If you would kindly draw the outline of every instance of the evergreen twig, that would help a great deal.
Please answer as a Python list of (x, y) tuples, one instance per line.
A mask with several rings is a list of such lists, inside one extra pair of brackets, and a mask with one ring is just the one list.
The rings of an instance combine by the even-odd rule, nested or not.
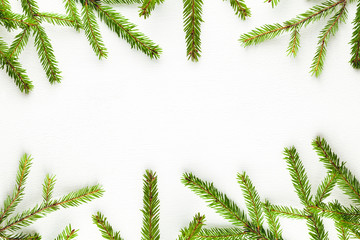
[[(239, 40), (245, 47), (252, 45), (256, 45), (266, 40), (272, 39), (286, 32), (291, 32), (291, 37), (287, 51), (288, 55), (296, 56), (298, 50), (300, 46), (299, 31), (303, 28), (310, 24), (325, 18), (330, 17), (326, 25), (320, 33), (319, 38), (318, 45), (310, 70), (311, 73), (317, 77), (320, 75), (323, 69), (327, 46), (331, 36), (335, 35), (339, 28), (339, 23), (346, 23), (348, 3), (354, 2), (354, 0), (327, 0), (322, 3), (314, 6), (307, 11), (290, 20), (286, 21), (282, 24), (278, 23), (272, 24), (266, 24), (242, 35)], [(352, 49), (352, 57), (350, 61), (354, 68), (359, 68), (359, 35), (360, 28), (359, 24), (360, 4), (357, 5), (357, 13), (354, 22), (353, 36), (351, 41)], [(278, 4), (278, 1), (272, 1), (274, 5)]]
[[(6, 199), (3, 207), (0, 212), (0, 239), (22, 239), (26, 240), (35, 239), (41, 239), (40, 235), (36, 233), (35, 234), (21, 233), (20, 230), (30, 225), (37, 220), (44, 217), (50, 213), (58, 210), (61, 208), (75, 207), (93, 200), (102, 196), (104, 191), (100, 185), (96, 185), (80, 189), (72, 192), (60, 198), (56, 199), (52, 198), (55, 181), (55, 177), (53, 176), (47, 175), (44, 181), (43, 188), (43, 201), (32, 208), (17, 214), (13, 214), (17, 206), (23, 198), (26, 180), (29, 174), (32, 163), (32, 159), (30, 155), (24, 154), (20, 161), (16, 179), (16, 184), (12, 195), (9, 195)], [(67, 240), (74, 239), (77, 235), (77, 230), (72, 229), (70, 225), (55, 239), (58, 240)]]
[[(162, 52), (161, 48), (141, 32), (136, 29), (136, 25), (130, 22), (124, 17), (109, 6), (107, 4), (124, 4), (141, 3), (137, 0), (62, 0), (67, 14), (49, 13), (40, 11), (36, 0), (21, 0), (21, 5), (23, 10), (23, 14), (14, 13), (11, 9), (9, 1), (5, 0), (0, 0), (0, 25), (4, 26), (9, 32), (20, 28), (20, 33), (15, 37), (10, 47), (0, 38), (0, 68), (5, 70), (22, 92), (28, 93), (32, 90), (33, 86), (26, 72), (22, 67), (18, 59), (20, 54), (26, 46), (31, 35), (35, 36), (35, 44), (39, 58), (48, 79), (50, 83), (57, 83), (61, 82), (61, 73), (55, 55), (55, 51), (43, 25), (45, 22), (53, 25), (71, 27), (77, 31), (84, 30), (86, 36), (95, 53), (100, 58), (107, 58), (107, 51), (104, 45), (96, 18), (95, 13), (97, 13), (102, 21), (113, 31), (120, 37), (124, 39), (129, 43), (131, 47), (141, 51), (151, 58), (158, 58)], [(78, 9), (77, 2), (80, 2), (82, 6), (81, 17)], [(150, 13), (151, 8), (148, 8), (146, 15)]]

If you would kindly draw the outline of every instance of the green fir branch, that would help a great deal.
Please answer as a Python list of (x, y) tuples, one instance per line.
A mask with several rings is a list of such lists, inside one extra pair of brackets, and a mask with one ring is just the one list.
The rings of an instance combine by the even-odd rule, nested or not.
[(347, 169), (337, 156), (337, 155), (333, 153), (328, 143), (323, 138), (317, 137), (313, 142), (314, 149), (320, 157), (320, 161), (324, 163), (324, 165), (329, 171), (336, 172), (338, 175), (337, 185), (343, 190), (345, 194), (349, 196), (355, 204), (360, 204), (360, 184), (356, 177)]
[[(310, 24), (325, 18), (330, 17), (326, 25), (321, 32), (319, 38), (318, 45), (311, 67), (311, 73), (318, 77), (321, 73), (323, 69), (326, 52), (326, 47), (331, 36), (335, 35), (339, 28), (339, 24), (345, 22), (347, 17), (347, 4), (355, 1), (351, 0), (339, 0), (335, 1), (331, 0), (327, 0), (320, 4), (316, 5), (305, 12), (299, 15), (294, 18), (283, 23), (270, 24), (266, 24), (240, 36), (239, 41), (246, 47), (252, 45), (256, 45), (270, 39), (272, 39), (286, 32), (291, 32), (291, 39), (287, 51), (288, 55), (295, 56), (297, 53), (300, 46), (299, 35), (300, 30)], [(352, 65), (356, 68), (357, 48), (357, 43), (359, 36), (358, 32), (359, 28), (355, 19), (354, 24), (355, 24), (354, 29), (353, 38), (351, 42), (352, 46)]]
[(47, 174), (44, 180), (43, 187), (43, 200), (45, 203), (49, 203), (49, 202), (52, 198), (55, 185), (56, 181), (56, 179), (54, 175), (51, 175)]
[(14, 58), (10, 58), (8, 55), (9, 50), (8, 47), (4, 41), (0, 38), (0, 67), (6, 71), (9, 76), (13, 79), (15, 83), (22, 92), (29, 93), (30, 91), (33, 87), (32, 83), (26, 73), (26, 70), (22, 68), (21, 64)]
[(302, 204), (305, 206), (311, 205), (311, 193), (310, 195), (311, 188), (305, 169), (303, 165), (295, 148), (296, 147), (292, 147), (290, 148), (285, 148), (284, 152), (285, 158), (291, 177), (293, 185), (298, 196)]
[(6, 200), (5, 199), (4, 205), (1, 211), (0, 219), (0, 223), (2, 223), (4, 219), (5, 219), (14, 212), (15, 209), (22, 199), (24, 195), (25, 184), (29, 174), (31, 165), (32, 165), (32, 160), (33, 160), (30, 155), (24, 154), (20, 161), (16, 179), (16, 183), (15, 188), (12, 195), (11, 196), (9, 195)]
[(35, 28), (34, 26), (35, 45), (38, 53), (39, 58), (44, 70), (45, 71), (50, 83), (57, 83), (61, 82), (61, 77), (60, 75), (61, 73), (57, 65), (58, 65), (57, 61), (55, 57), (53, 48), (49, 38), (48, 37), (46, 33), (44, 28), (40, 26), (36, 26)]
[(194, 61), (198, 61), (201, 54), (201, 40), (200, 38), (202, 18), (202, 10), (203, 0), (183, 0), (183, 8), (184, 28), (188, 59)]
[(65, 5), (65, 9), (68, 16), (72, 21), (73, 23), (73, 27), (78, 31), (82, 28), (82, 24), (81, 20), (80, 15), (76, 6), (76, 4), (75, 0), (63, 0), (63, 1)]
[(55, 240), (71, 240), (77, 237), (78, 236), (77, 232), (79, 231), (74, 229), (70, 226), (72, 225), (69, 225), (63, 230), (64, 231), (60, 233)]
[(159, 220), (160, 202), (158, 196), (157, 181), (157, 177), (155, 173), (148, 169), (144, 175), (144, 177), (143, 184), (144, 182), (143, 191), (144, 194), (143, 199), (143, 207), (142, 211), (143, 215), (143, 224), (141, 232), (142, 234), (142, 240), (160, 240)]
[(264, 220), (264, 216), (262, 206), (263, 208), (262, 203), (259, 195), (248, 176), (244, 171), (242, 174), (238, 174), (238, 183), (240, 184), (241, 188), (243, 191), (243, 195), (245, 199), (249, 217), (250, 217), (251, 221), (255, 223), (258, 229), (263, 225)]
[(19, 56), (19, 55), (23, 50), (27, 44), (30, 36), (31, 31), (30, 27), (25, 27), (15, 38), (10, 47), (8, 51), (8, 57), (10, 58), (14, 58)]
[(194, 216), (193, 221), (190, 222), (188, 226), (188, 227), (181, 229), (180, 234), (178, 238), (178, 240), (193, 240), (198, 239), (198, 235), (201, 230), (203, 225), (204, 225), (205, 217), (204, 215), (200, 215), (200, 213), (199, 213)]
[(209, 240), (215, 239), (220, 240), (244, 240), (245, 238), (245, 234), (246, 234), (242, 229), (238, 228), (211, 228), (209, 229), (203, 229), (197, 234), (196, 239)]
[(120, 237), (120, 232), (115, 232), (112, 227), (109, 223), (107, 219), (102, 213), (98, 212), (97, 214), (92, 216), (93, 222), (99, 229), (104, 239), (113, 240), (122, 240), (121, 235)]
[(144, 0), (142, 5), (139, 10), (139, 14), (140, 18), (142, 15), (145, 19), (150, 16), (151, 12), (155, 9), (155, 6), (163, 3), (165, 1), (163, 0)]
[(83, 27), (88, 40), (93, 49), (95, 53), (99, 58), (99, 59), (108, 57), (107, 56), (107, 49), (106, 49), (101, 36), (96, 18), (92, 8), (89, 5), (89, 4), (88, 0), (84, 0), (82, 4), (82, 13)]
[[(43, 185), (43, 202), (34, 206), (34, 207), (17, 214), (13, 214), (17, 205), (21, 202), (24, 194), (24, 185), (29, 174), (32, 163), (32, 159), (30, 155), (24, 154), (20, 161), (16, 181), (15, 191), (4, 201), (4, 206), (1, 210), (0, 221), (0, 239), (21, 239), (28, 240), (33, 239), (33, 240), (42, 238), (37, 234), (31, 234), (20, 232), (19, 231), (35, 222), (37, 220), (44, 217), (50, 213), (59, 210), (60, 208), (75, 207), (93, 200), (102, 196), (104, 191), (101, 186), (97, 185), (89, 187), (85, 187), (76, 191), (70, 193), (56, 200), (52, 200), (52, 197), (55, 180), (54, 176), (47, 175)], [(75, 229), (74, 231), (69, 225), (55, 240), (67, 240), (74, 239), (77, 235)]]
[(267, 200), (265, 200), (265, 201), (262, 206), (263, 206), (263, 210), (267, 220), (267, 222), (269, 226), (270, 231), (274, 234), (276, 240), (282, 239), (282, 231), (278, 217), (272, 209), (271, 203)]
[(235, 12), (236, 15), (243, 20), (247, 19), (246, 18), (251, 16), (251, 13), (250, 8), (247, 7), (244, 0), (229, 0), (231, 6)]
[(120, 37), (127, 41), (131, 47), (141, 51), (151, 58), (159, 58), (162, 51), (161, 48), (150, 39), (141, 32), (137, 30), (137, 26), (135, 24), (131, 23), (119, 13), (110, 7), (95, 1), (89, 1), (89, 3), (93, 9), (97, 12), (101, 20), (114, 32)]

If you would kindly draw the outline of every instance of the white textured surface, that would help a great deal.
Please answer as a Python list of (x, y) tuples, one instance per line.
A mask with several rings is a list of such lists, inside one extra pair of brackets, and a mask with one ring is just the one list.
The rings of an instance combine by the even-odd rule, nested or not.
[[(182, 1), (166, 0), (147, 21), (137, 17), (137, 7), (117, 7), (120, 11), (163, 48), (164, 52), (160, 60), (150, 60), (142, 53), (130, 49), (125, 41), (119, 39), (101, 23), (101, 30), (110, 53), (108, 60), (98, 61), (87, 42), (84, 34), (77, 33), (71, 29), (47, 26), (64, 79), (62, 83), (50, 86), (36, 56), (32, 40), (20, 57), (35, 85), (34, 91), (27, 96), (20, 93), (9, 77), (0, 71), (0, 149), (1, 163), (0, 186), (2, 199), (12, 190), (19, 157), (25, 152), (32, 154), (35, 159), (27, 190), (27, 195), (21, 208), (26, 208), (41, 200), (41, 184), (46, 172), (54, 173), (58, 176), (57, 193), (61, 194), (87, 184), (102, 183), (107, 191), (103, 198), (85, 206), (56, 213), (29, 228), (38, 231), (47, 239), (53, 239), (69, 221), (76, 228), (80, 228), (79, 239), (100, 239), (100, 235), (91, 221), (91, 215), (100, 209), (126, 239), (140, 239), (142, 195), (142, 175), (148, 167), (158, 172), (161, 207), (161, 239), (175, 239), (179, 231), (198, 211), (206, 215), (208, 226), (228, 224), (206, 206), (203, 201), (180, 183), (182, 172), (191, 171), (205, 180), (215, 181), (215, 185), (243, 207), (244, 203), (236, 178), (236, 172), (247, 171), (262, 196), (278, 204), (299, 205), (283, 160), (282, 151), (284, 147), (294, 145), (298, 148), (314, 187), (321, 181), (325, 171), (312, 150), (311, 141), (317, 135), (323, 135), (356, 175), (360, 176), (359, 160), (360, 72), (352, 69), (348, 63), (350, 50), (351, 24), (344, 25), (330, 43), (324, 71), (320, 78), (311, 77), (308, 72), (315, 49), (317, 35), (324, 23), (312, 25), (302, 32), (302, 46), (296, 60), (285, 55), (289, 35), (246, 49), (242, 48), (237, 40), (241, 34), (263, 24), (286, 20), (310, 7), (314, 2), (288, 0), (281, 2), (277, 9), (273, 9), (261, 0), (247, 2), (252, 9), (253, 17), (244, 22), (236, 17), (228, 3), (220, 0), (204, 1), (204, 21), (202, 28), (203, 53), (199, 64), (186, 61), (182, 17)], [(304, 222), (282, 220), (286, 239), (308, 239)], [(62, 2), (41, 0), (39, 4), (42, 10), (60, 12)], [(332, 239), (337, 239), (331, 222), (326, 222)], [(354, 15), (354, 4), (349, 11), (350, 23)], [(336, 195), (340, 200), (345, 198), (337, 191)]]

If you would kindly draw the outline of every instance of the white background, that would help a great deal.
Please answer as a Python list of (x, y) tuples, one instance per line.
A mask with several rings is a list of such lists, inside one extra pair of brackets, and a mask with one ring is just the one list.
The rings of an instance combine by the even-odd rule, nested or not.
[[(100, 234), (91, 221), (91, 215), (101, 210), (125, 239), (140, 239), (142, 196), (142, 175), (148, 167), (158, 172), (161, 207), (161, 239), (176, 239), (179, 232), (197, 212), (206, 213), (208, 226), (230, 226), (197, 196), (181, 184), (180, 179), (184, 172), (191, 171), (203, 180), (213, 181), (218, 188), (244, 208), (244, 202), (236, 178), (237, 172), (247, 171), (261, 195), (274, 203), (301, 207), (292, 186), (282, 153), (284, 147), (296, 145), (315, 190), (326, 172), (311, 147), (311, 141), (318, 135), (324, 136), (341, 158), (356, 175), (360, 177), (360, 168), (357, 163), (360, 153), (358, 140), (360, 136), (360, 72), (352, 69), (348, 62), (350, 58), (350, 42), (355, 5), (349, 5), (349, 20), (329, 43), (324, 72), (319, 78), (311, 77), (308, 70), (316, 47), (317, 36), (325, 22), (311, 25), (302, 32), (300, 53), (295, 59), (285, 56), (289, 34), (245, 50), (238, 42), (239, 35), (263, 24), (286, 20), (312, 6), (315, 2), (283, 0), (275, 10), (261, 1), (247, 1), (253, 16), (245, 22), (235, 16), (228, 2), (219, 0), (205, 1), (203, 9), (202, 40), (202, 57), (198, 63), (187, 62), (182, 23), (182, 1), (168, 0), (156, 8), (148, 20), (139, 19), (137, 6), (116, 6), (117, 10), (138, 25), (140, 29), (163, 48), (164, 52), (159, 60), (151, 60), (141, 52), (130, 49), (129, 45), (101, 24), (104, 40), (110, 53), (108, 59), (99, 61), (88, 44), (85, 35), (68, 28), (45, 25), (52, 42), (63, 77), (62, 84), (50, 85), (37, 58), (32, 39), (19, 58), (36, 86), (29, 95), (22, 94), (4, 72), (0, 71), (0, 142), (1, 170), (0, 179), (1, 199), (11, 192), (19, 159), (24, 152), (32, 154), (34, 162), (25, 197), (20, 209), (26, 209), (41, 201), (41, 184), (46, 173), (55, 173), (58, 179), (56, 194), (60, 195), (88, 184), (102, 183), (107, 192), (104, 197), (87, 205), (54, 213), (30, 227), (29, 231), (38, 231), (47, 239), (52, 239), (69, 223), (80, 230), (78, 239), (100, 239)], [(305, 222), (282, 220), (285, 239), (308, 239)], [(41, 0), (39, 4), (42, 11), (64, 12), (62, 2)], [(331, 221), (325, 221), (332, 240), (337, 238)], [(1, 35), (10, 42), (13, 35), (1, 30)], [(338, 189), (334, 196), (346, 203), (346, 199)], [(20, 9), (18, 1), (13, 1), (13, 8)]]

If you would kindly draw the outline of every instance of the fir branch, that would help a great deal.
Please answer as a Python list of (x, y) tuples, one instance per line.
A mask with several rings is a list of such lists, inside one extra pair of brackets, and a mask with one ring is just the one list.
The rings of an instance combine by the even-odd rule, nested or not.
[(103, 216), (103, 214), (99, 212), (97, 214), (92, 216), (93, 222), (99, 229), (104, 239), (113, 240), (122, 240), (121, 235), (120, 237), (120, 232), (115, 232), (112, 227), (107, 220), (107, 218)]
[(4, 219), (6, 219), (15, 209), (22, 199), (24, 194), (25, 185), (32, 163), (32, 159), (30, 155), (24, 154), (20, 161), (19, 166), (19, 168), (17, 173), (15, 189), (14, 188), (13, 194), (8, 196), (4, 203), (4, 205), (1, 211), (0, 219), (0, 223), (2, 223)]
[(21, 4), (24, 12), (28, 17), (32, 18), (38, 14), (39, 12), (39, 8), (36, 1), (34, 0), (21, 0)]
[(155, 9), (155, 6), (160, 4), (164, 2), (164, 0), (144, 0), (142, 6), (140, 7), (139, 14), (140, 18), (142, 15), (145, 19), (150, 16), (151, 12)]
[(78, 233), (78, 230), (72, 229), (71, 225), (69, 225), (63, 230), (64, 231), (60, 233), (55, 240), (71, 240), (77, 237), (78, 236), (77, 231)]
[(197, 61), (201, 55), (201, 41), (200, 37), (201, 29), (201, 22), (203, 22), (202, 17), (202, 10), (203, 0), (183, 0), (183, 5), (184, 31), (186, 35), (185, 37), (186, 41), (187, 49), (187, 53), (188, 59), (193, 61)]
[(119, 13), (118, 14), (115, 10), (108, 6), (100, 4), (100, 3), (95, 1), (91, 1), (91, 5), (93, 9), (97, 12), (101, 20), (114, 32), (120, 37), (127, 41), (131, 47), (141, 51), (151, 58), (159, 58), (161, 52), (162, 52), (161, 48), (146, 36), (142, 33), (137, 30), (135, 24), (131, 23)]
[(311, 214), (309, 218), (307, 218), (307, 224), (309, 231), (310, 238), (314, 240), (328, 240), (328, 232), (325, 230), (323, 222), (321, 218), (316, 214)]
[(276, 214), (272, 210), (271, 204), (268, 200), (265, 200), (264, 204), (263, 202), (263, 209), (269, 226), (270, 230), (274, 235), (276, 240), (282, 239), (282, 232), (279, 220)]
[(181, 181), (184, 185), (188, 187), (195, 193), (205, 200), (208, 204), (208, 206), (212, 208), (223, 217), (235, 225), (241, 227), (248, 226), (248, 220), (245, 213), (236, 205), (236, 203), (231, 200), (224, 194), (214, 187), (213, 183), (205, 182), (195, 176), (191, 173), (185, 173)]
[(143, 191), (144, 195), (143, 200), (143, 207), (142, 211), (143, 215), (143, 226), (141, 231), (142, 235), (142, 240), (160, 240), (159, 219), (160, 202), (158, 198), (157, 177), (155, 173), (148, 169), (144, 175), (144, 184)]
[(205, 182), (195, 176), (191, 173), (184, 173), (182, 180), (183, 184), (191, 189), (195, 193), (205, 200), (208, 204), (208, 206), (212, 208), (223, 217), (236, 226), (244, 228), (247, 236), (252, 238), (267, 239), (272, 239), (273, 235), (269, 232), (265, 231), (262, 227), (258, 227), (256, 223), (250, 222), (244, 212), (231, 200), (227, 196), (216, 189), (212, 183)]
[(52, 176), (48, 174), (47, 174), (44, 181), (43, 186), (43, 199), (45, 203), (47, 203), (52, 199), (53, 191), (55, 186), (56, 180), (54, 175)]
[(295, 57), (296, 56), (300, 46), (300, 34), (296, 27), (292, 30), (291, 37), (287, 51), (288, 55)]
[[(18, 240), (23, 239), (25, 240), (36, 239), (40, 240), (41, 237), (37, 234), (15, 233), (19, 230), (30, 225), (37, 220), (45, 216), (49, 213), (59, 210), (61, 207), (65, 208), (78, 206), (81, 204), (86, 203), (94, 199), (102, 196), (104, 191), (101, 186), (97, 185), (89, 187), (86, 187), (70, 193), (57, 200), (51, 200), (51, 197), (55, 181), (54, 177), (47, 175), (47, 176), (43, 185), (43, 197), (44, 201), (40, 204), (35, 205), (33, 208), (26, 210), (13, 216), (11, 216), (19, 202), (22, 200), (25, 182), (29, 173), (32, 160), (29, 155), (25, 154), (20, 161), (16, 181), (16, 186), (13, 195), (8, 197), (5, 201), (4, 207), (1, 211), (0, 234), (0, 239), (9, 239)], [(76, 231), (69, 226), (59, 236), (56, 240), (69, 240), (76, 237)]]
[(63, 1), (65, 5), (66, 12), (69, 17), (73, 22), (73, 24), (74, 28), (78, 31), (82, 28), (82, 24), (79, 13), (78, 12), (75, 1), (73, 0), (63, 0)]
[(337, 173), (331, 172), (327, 174), (327, 175), (320, 185), (319, 186), (316, 193), (314, 201), (316, 205), (322, 202), (328, 197), (335, 186), (336, 185), (337, 177), (338, 177)]
[[(329, 38), (337, 32), (340, 23), (345, 22), (347, 15), (347, 3), (353, 1), (343, 0), (332, 1), (334, 0), (328, 0), (311, 8), (307, 11), (290, 20), (286, 21), (282, 24), (277, 23), (275, 24), (267, 24), (241, 35), (239, 41), (246, 47), (252, 45), (256, 45), (266, 40), (272, 39), (286, 32), (291, 32), (291, 39), (287, 51), (288, 55), (295, 56), (300, 46), (299, 41), (299, 32), (301, 28), (305, 27), (309, 24), (332, 15), (327, 24), (321, 32), (319, 39), (318, 47), (311, 66), (311, 73), (318, 77), (323, 69), (326, 48)], [(353, 57), (356, 56), (356, 46), (357, 32), (355, 29), (353, 36)]]
[(345, 21), (347, 17), (347, 12), (346, 5), (347, 1), (344, 1), (340, 10), (329, 20), (327, 24), (321, 32), (320, 36), (319, 37), (318, 47), (311, 66), (311, 73), (315, 75), (315, 76), (319, 76), (323, 68), (325, 56), (326, 54), (326, 47), (328, 43), (328, 41), (331, 35), (335, 35), (336, 31), (337, 33), (339, 23), (344, 22), (346, 22)]
[(74, 20), (71, 18), (67, 16), (59, 14), (53, 13), (48, 13), (42, 12), (44, 13), (39, 13), (37, 16), (39, 19), (45, 22), (55, 25), (63, 26), (74, 27)]
[(3, 68), (5, 67), (5, 70), (10, 77), (13, 78), (15, 83), (19, 88), (21, 92), (29, 93), (29, 92), (33, 87), (32, 83), (28, 77), (25, 70), (23, 69), (21, 65), (16, 59), (8, 57), (8, 48), (5, 42), (0, 38), (0, 67)]
[(9, 58), (18, 57), (19, 55), (23, 50), (27, 44), (29, 39), (31, 30), (30, 27), (25, 27), (22, 32), (19, 33), (15, 38), (10, 47), (8, 51), (8, 56)]
[(337, 222), (335, 222), (335, 227), (338, 233), (339, 240), (349, 240), (350, 238), (350, 234), (349, 230), (345, 228)]
[(35, 26), (37, 27), (34, 27), (35, 43), (39, 58), (44, 70), (45, 71), (50, 83), (62, 82), (61, 81), (60, 71), (58, 68), (53, 49), (52, 45), (43, 27), (39, 26)]
[(107, 4), (143, 4), (143, 0), (101, 0), (102, 3)]
[(248, 214), (251, 219), (256, 225), (259, 230), (262, 226), (264, 221), (264, 217), (262, 208), (262, 204), (260, 200), (260, 197), (247, 174), (244, 171), (242, 174), (238, 174), (238, 181), (243, 191), (244, 198), (245, 198), (248, 211)]
[(352, 38), (350, 42), (351, 46), (352, 44), (351, 53), (352, 56), (350, 62), (351, 64), (354, 68), (359, 69), (360, 67), (360, 55), (359, 57), (360, 49), (360, 2), (358, 2), (357, 7), (356, 15), (352, 23), (353, 23), (354, 27), (353, 28)]
[[(178, 238), (178, 240), (194, 240), (198, 238), (198, 234), (201, 230), (205, 220), (205, 216), (198, 213), (194, 216), (193, 221), (190, 222), (188, 227), (181, 229), (180, 234)], [(149, 239), (148, 237), (147, 239)]]
[(231, 6), (235, 12), (236, 15), (243, 20), (247, 19), (246, 18), (251, 16), (251, 12), (249, 8), (246, 5), (244, 0), (229, 0)]
[(281, 0), (265, 0), (265, 2), (270, 3), (271, 3), (271, 4), (273, 8), (277, 6), (280, 1)]
[(98, 59), (105, 58), (106, 58), (108, 54), (103, 42), (101, 35), (99, 31), (99, 27), (97, 22), (93, 11), (89, 6), (88, 0), (85, 0), (82, 5), (82, 11), (83, 27), (88, 40), (93, 49), (94, 53), (100, 58)]
[(310, 193), (311, 187), (304, 167), (294, 146), (290, 148), (285, 148), (284, 153), (288, 168), (289, 171), (291, 176), (293, 185), (298, 196), (301, 202), (304, 206), (306, 206), (310, 205), (311, 201), (311, 197)]
[(203, 229), (197, 234), (196, 239), (209, 240), (215, 239), (222, 240), (243, 240), (246, 233), (243, 230), (239, 228), (212, 228), (210, 229)]
[(296, 208), (285, 206), (279, 206), (268, 203), (269, 210), (275, 214), (276, 215), (281, 216), (286, 218), (295, 219), (306, 219), (310, 217), (304, 210), (301, 210)]
[(347, 169), (337, 156), (338, 155), (334, 154), (325, 139), (318, 137), (312, 142), (314, 149), (320, 157), (320, 161), (324, 163), (325, 167), (330, 171), (337, 173), (339, 177), (337, 182), (339, 186), (344, 192), (347, 195), (352, 199), (355, 203), (360, 204), (360, 184), (356, 177)]

